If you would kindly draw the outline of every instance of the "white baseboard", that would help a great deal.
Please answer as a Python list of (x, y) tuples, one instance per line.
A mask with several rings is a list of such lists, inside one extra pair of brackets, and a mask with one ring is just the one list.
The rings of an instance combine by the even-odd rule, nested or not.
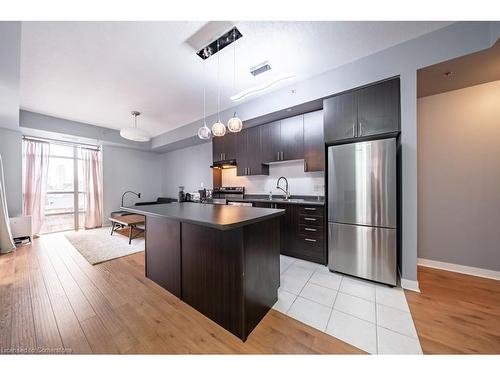
[(414, 291), (420, 293), (420, 291), (418, 281), (411, 280), (402, 278), (400, 279), (401, 285), (401, 287), (404, 289)]
[(418, 258), (418, 265), (426, 267), (440, 269), (448, 271), (471, 275), (486, 278), (497, 280), (500, 280), (500, 272), (498, 271), (491, 270), (473, 267), (455, 264), (437, 261), (422, 258)]

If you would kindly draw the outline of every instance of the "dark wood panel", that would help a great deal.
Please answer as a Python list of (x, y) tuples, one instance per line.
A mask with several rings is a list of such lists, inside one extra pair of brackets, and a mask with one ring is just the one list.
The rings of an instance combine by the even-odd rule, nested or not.
[(247, 175), (248, 161), (248, 129), (244, 129), (237, 135), (236, 139), (237, 153), (236, 152), (237, 168), (237, 176), (243, 176)]
[(220, 138), (223, 138), (224, 148), (224, 160), (227, 160), (236, 159), (238, 154), (238, 147), (237, 143), (240, 133), (234, 133), (227, 131), (225, 135)]
[(224, 146), (224, 137), (213, 137), (212, 140), (212, 144), (213, 162), (219, 161), (223, 160)]
[(324, 206), (320, 206), (316, 205), (312, 206), (300, 205), (299, 208), (299, 213), (307, 215), (311, 215), (324, 216)]
[(248, 172), (249, 175), (269, 175), (269, 166), (263, 164), (264, 160), (262, 155), (261, 132), (262, 127), (255, 127), (247, 129), (247, 165), (249, 169)]
[(358, 102), (358, 136), (366, 136), (394, 132), (399, 130), (400, 96), (400, 83), (399, 79), (392, 79), (378, 84), (357, 90)]
[(197, 310), (238, 337), (244, 338), (243, 305), (243, 228), (223, 231), (193, 224), (182, 223), (182, 299)]
[(280, 137), (280, 142), (281, 160), (295, 160), (304, 158), (304, 133), (303, 126), (304, 116), (300, 115), (281, 120)]
[(181, 250), (180, 246), (181, 234), (180, 222), (171, 219), (148, 216), (146, 218), (146, 276), (179, 298), (181, 298)]
[(244, 228), (244, 238), (245, 256), (244, 260), (245, 278), (245, 315), (246, 319), (245, 336), (248, 336), (277, 300), (277, 291), (280, 281), (280, 262), (279, 258), (280, 250), (280, 219), (276, 218), (251, 225)]
[(323, 118), (323, 110), (304, 114), (304, 172), (324, 171), (325, 165), (325, 148)]
[(357, 116), (357, 106), (355, 92), (349, 92), (344, 94), (338, 95), (324, 100), (324, 133), (325, 143), (334, 142), (340, 140), (353, 138), (356, 136)]
[(288, 255), (292, 256), (293, 250), (295, 247), (296, 240), (298, 233), (298, 208), (296, 205), (284, 204), (277, 204), (277, 209), (285, 209), (285, 215), (281, 217), (280, 229), (281, 245), (281, 254)]
[(264, 163), (277, 161), (279, 160), (280, 144), (280, 121), (276, 121), (268, 124), (262, 125), (260, 131), (260, 139), (261, 145), (262, 161)]

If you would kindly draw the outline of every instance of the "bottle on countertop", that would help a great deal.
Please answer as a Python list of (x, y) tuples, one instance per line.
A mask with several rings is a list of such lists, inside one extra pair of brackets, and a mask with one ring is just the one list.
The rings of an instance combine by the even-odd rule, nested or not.
[(184, 202), (186, 199), (185, 194), (183, 190), (184, 190), (184, 186), (179, 186), (178, 189), (179, 187), (178, 200), (180, 202)]
[(273, 199), (273, 195), (271, 190), (269, 193), (269, 200), (272, 200)]

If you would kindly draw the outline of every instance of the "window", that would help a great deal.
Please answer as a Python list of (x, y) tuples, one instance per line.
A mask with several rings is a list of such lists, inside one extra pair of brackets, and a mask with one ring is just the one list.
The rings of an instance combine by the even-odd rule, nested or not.
[(79, 146), (64, 145), (52, 143), (50, 147), (50, 151), (46, 191), (45, 210), (45, 219), (40, 233), (49, 233), (58, 231), (78, 229), (83, 228), (84, 224), (85, 204), (85, 193), (83, 179), (83, 164), (81, 158)]

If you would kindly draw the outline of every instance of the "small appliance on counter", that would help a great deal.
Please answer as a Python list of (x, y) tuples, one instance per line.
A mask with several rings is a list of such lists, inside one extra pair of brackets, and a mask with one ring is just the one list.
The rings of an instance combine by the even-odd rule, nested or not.
[(184, 191), (184, 186), (178, 186), (179, 190), (178, 195), (178, 200), (179, 202), (183, 202), (187, 199), (186, 198)]
[(200, 193), (198, 192), (193, 192), (189, 193), (186, 193), (185, 197), (185, 201), (188, 202), (194, 202), (199, 203), (200, 201)]
[(244, 195), (245, 187), (215, 187), (212, 192), (212, 204), (227, 204), (228, 199), (243, 199)]

